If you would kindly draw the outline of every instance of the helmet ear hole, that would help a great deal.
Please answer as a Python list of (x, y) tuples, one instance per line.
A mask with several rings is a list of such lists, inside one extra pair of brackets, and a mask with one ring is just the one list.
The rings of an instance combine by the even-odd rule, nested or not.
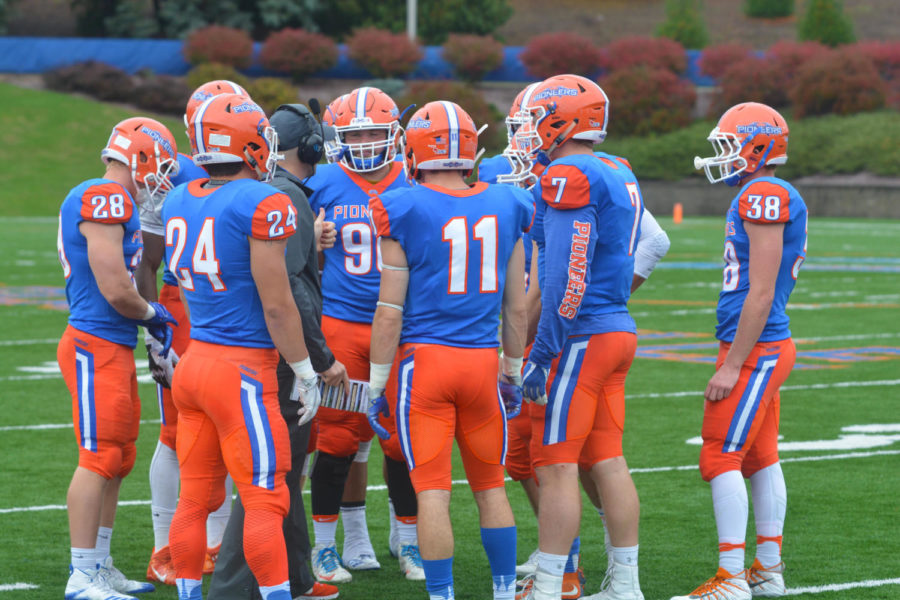
[(756, 145), (753, 149), (753, 154), (759, 154), (763, 152), (766, 146), (763, 144), (759, 145)]

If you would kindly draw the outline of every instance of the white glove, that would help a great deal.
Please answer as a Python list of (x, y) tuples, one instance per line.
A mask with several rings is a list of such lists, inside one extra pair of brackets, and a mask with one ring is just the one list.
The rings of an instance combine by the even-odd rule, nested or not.
[(301, 403), (298, 412), (300, 426), (304, 425), (313, 419), (321, 403), (318, 377), (312, 367), (309, 358), (289, 364), (295, 374), (294, 390), (290, 398)]
[(160, 355), (164, 345), (151, 335), (145, 332), (145, 344), (147, 348), (149, 366), (153, 380), (167, 388), (171, 387), (174, 369), (180, 358), (171, 348), (164, 359)]

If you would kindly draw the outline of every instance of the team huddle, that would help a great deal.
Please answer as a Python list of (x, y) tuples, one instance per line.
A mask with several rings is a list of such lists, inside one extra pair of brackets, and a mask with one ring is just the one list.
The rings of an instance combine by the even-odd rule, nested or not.
[[(73, 188), (60, 209), (58, 247), (71, 314), (57, 356), (70, 395), (79, 459), (67, 496), (72, 552), (65, 600), (131, 600), (158, 584), (177, 585), (179, 600), (201, 600), (203, 574), (211, 574), (208, 599), (314, 600), (336, 598), (355, 570), (380, 569), (366, 523), (367, 462), (374, 436), (380, 443), (389, 498), (390, 550), (403, 580), (423, 580), (431, 600), (454, 599), (454, 543), (449, 510), (454, 440), (474, 498), (495, 600), (643, 600), (638, 571), (639, 498), (622, 451), (626, 379), (637, 348), (637, 329), (626, 304), (668, 250), (670, 240), (644, 205), (638, 181), (627, 159), (594, 150), (605, 138), (611, 108), (604, 90), (586, 77), (558, 74), (520, 91), (506, 117), (508, 145), (499, 156), (481, 159), (478, 127), (460, 105), (446, 100), (427, 103), (406, 120), (390, 96), (370, 86), (337, 97), (321, 112), (318, 103), (281, 105), (269, 116), (233, 81), (209, 81), (194, 92), (183, 115), (191, 154), (179, 154), (173, 134), (152, 118), (134, 117), (117, 124), (101, 154), (106, 172)], [(700, 472), (711, 487), (719, 540), (719, 568), (713, 577), (679, 600), (738, 600), (785, 595), (781, 544), (787, 494), (778, 456), (779, 389), (793, 367), (795, 353), (785, 308), (806, 252), (806, 207), (797, 190), (773, 173), (787, 158), (788, 126), (777, 110), (745, 102), (727, 110), (709, 136), (716, 155), (694, 161), (710, 180), (739, 188), (727, 214), (723, 280), (717, 312), (718, 361), (705, 393)], [(145, 581), (130, 580), (112, 564), (110, 545), (120, 485), (134, 465), (141, 410), (134, 358), (141, 325), (163, 423), (150, 469), (154, 545)], [(580, 565), (582, 488), (602, 520), (607, 576), (591, 596)], [(521, 483), (537, 519), (539, 545), (523, 564), (516, 565), (517, 528), (504, 483), (506, 475)], [(744, 478), (750, 479), (757, 536), (756, 557), (747, 568), (744, 553), (749, 507)], [(310, 481), (313, 532), (310, 536), (301, 490)], [(345, 531), (340, 553), (336, 541), (339, 520)]]

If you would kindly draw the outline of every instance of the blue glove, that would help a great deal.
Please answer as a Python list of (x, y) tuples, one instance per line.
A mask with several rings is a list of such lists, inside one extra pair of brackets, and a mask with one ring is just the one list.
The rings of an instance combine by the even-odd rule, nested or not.
[(385, 440), (390, 439), (390, 434), (379, 422), (379, 414), (383, 414), (386, 417), (390, 417), (389, 405), (382, 390), (377, 397), (370, 397), (367, 412), (367, 416), (369, 423), (373, 430), (380, 439)]
[(146, 328), (148, 333), (162, 344), (162, 350), (158, 353), (160, 357), (165, 358), (170, 350), (173, 338), (173, 329), (168, 326), (169, 324), (178, 325), (177, 321), (166, 308), (162, 304), (155, 302), (148, 303), (155, 310), (155, 315), (150, 319), (140, 322)]
[(546, 390), (546, 383), (549, 369), (540, 366), (528, 360), (524, 368), (523, 375), (523, 396), (528, 400), (540, 405), (546, 405), (547, 401)]
[(506, 413), (507, 419), (511, 419), (519, 415), (521, 411), (522, 399), (522, 387), (511, 382), (503, 381), (507, 377), (503, 376), (499, 382), (499, 389)]

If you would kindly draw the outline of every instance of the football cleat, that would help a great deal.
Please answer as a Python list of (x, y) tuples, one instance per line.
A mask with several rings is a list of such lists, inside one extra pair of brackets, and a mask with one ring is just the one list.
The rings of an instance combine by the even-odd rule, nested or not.
[(783, 597), (786, 593), (785, 585), (783, 576), (784, 566), (783, 562), (771, 568), (766, 568), (762, 566), (758, 559), (755, 559), (747, 574), (747, 581), (752, 597), (757, 598)]
[(751, 592), (743, 571), (734, 575), (720, 567), (715, 576), (708, 580), (688, 595), (682, 596), (673, 596), (670, 600), (752, 600)]
[(100, 576), (104, 578), (112, 589), (122, 594), (137, 594), (155, 592), (155, 586), (151, 583), (127, 579), (126, 576), (113, 565), (113, 560), (111, 556), (107, 556), (103, 563), (100, 562), (98, 571)]
[[(584, 579), (583, 574), (578, 571), (563, 574), (561, 600), (576, 600), (583, 596), (583, 589)], [(532, 597), (532, 590), (535, 574), (530, 573), (516, 583), (517, 587), (516, 600), (524, 600)]]
[(343, 561), (346, 568), (353, 570), (376, 570), (382, 568), (374, 553), (364, 552)]
[(640, 588), (638, 577), (638, 566), (626, 565), (619, 563), (614, 563), (611, 569), (609, 569), (602, 585), (599, 593), (583, 597), (583, 600), (645, 600)]
[(168, 546), (154, 552), (151, 557), (148, 567), (146, 577), (148, 581), (155, 581), (167, 585), (175, 586), (175, 569), (172, 563), (170, 551)]
[(516, 566), (516, 576), (523, 577), (535, 573), (537, 569), (537, 557), (539, 550), (535, 549), (524, 563)]
[(318, 545), (313, 548), (312, 554), (313, 556), (312, 566), (314, 575), (319, 582), (326, 583), (343, 583), (352, 581), (352, 574), (344, 568), (342, 561), (334, 546), (322, 546)]
[(218, 554), (221, 548), (221, 544), (220, 544), (213, 548), (207, 548), (206, 554), (204, 559), (203, 574), (208, 575), (213, 574)]
[(333, 585), (317, 582), (316, 582), (310, 590), (294, 598), (294, 600), (330, 600), (338, 597), (340, 595), (337, 587)]
[(425, 581), (425, 574), (418, 545), (410, 544), (406, 544), (399, 547), (399, 563), (400, 569), (407, 580), (418, 581)]
[(98, 568), (85, 570), (70, 566), (70, 575), (65, 590), (65, 600), (137, 600), (135, 597), (120, 593), (110, 587), (108, 582)]

